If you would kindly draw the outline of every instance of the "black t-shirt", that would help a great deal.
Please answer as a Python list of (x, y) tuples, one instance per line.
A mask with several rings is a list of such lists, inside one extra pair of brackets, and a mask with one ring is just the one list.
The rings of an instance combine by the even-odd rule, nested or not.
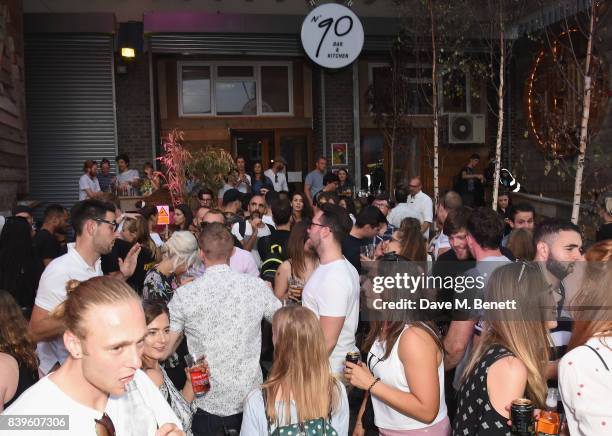
[[(476, 261), (471, 257), (467, 259), (463, 260), (458, 259), (454, 250), (451, 249), (440, 255), (433, 265), (432, 272), (432, 276), (438, 276), (444, 279), (447, 277), (457, 277), (463, 275), (469, 270), (475, 267)], [(469, 319), (469, 314), (456, 310), (454, 304), (451, 310), (446, 309), (440, 310), (436, 317), (436, 324), (444, 331), (446, 331), (451, 321), (456, 320), (462, 320)], [(454, 302), (456, 295), (455, 290), (443, 289), (437, 290), (437, 301), (446, 303), (449, 302)]]
[(62, 248), (60, 244), (54, 236), (50, 232), (45, 229), (41, 229), (34, 237), (33, 242), (35, 251), (37, 256), (41, 261), (48, 258), (53, 259), (59, 257), (62, 253)]
[(345, 237), (342, 243), (342, 253), (347, 260), (354, 266), (359, 274), (361, 274), (361, 262), (360, 258), (361, 252), (362, 239), (357, 238), (350, 234), (346, 237)]
[[(134, 273), (126, 282), (140, 295), (142, 294), (142, 289), (145, 276), (148, 269), (155, 261), (154, 256), (148, 248), (143, 246), (138, 256), (137, 263)], [(126, 241), (121, 239), (116, 239), (112, 250), (109, 254), (101, 256), (103, 274), (115, 272), (120, 270), (118, 259), (125, 259), (133, 245)]]
[(605, 240), (612, 239), (612, 223), (608, 223), (602, 225), (597, 232), (596, 238), (597, 242)]

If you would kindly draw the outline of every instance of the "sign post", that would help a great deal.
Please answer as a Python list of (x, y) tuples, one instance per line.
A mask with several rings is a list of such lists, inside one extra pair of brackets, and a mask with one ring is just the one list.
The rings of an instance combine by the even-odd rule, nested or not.
[(155, 206), (157, 207), (158, 213), (157, 225), (169, 225), (170, 223), (169, 206), (167, 205), (158, 205), (160, 206)]

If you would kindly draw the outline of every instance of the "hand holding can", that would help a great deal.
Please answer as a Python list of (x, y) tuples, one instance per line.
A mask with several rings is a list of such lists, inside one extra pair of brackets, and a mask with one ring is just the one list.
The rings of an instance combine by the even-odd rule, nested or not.
[(195, 396), (200, 397), (206, 394), (211, 388), (210, 384), (208, 366), (204, 356), (199, 356), (194, 353), (192, 353), (185, 356), (185, 361), (189, 372), (193, 390)]

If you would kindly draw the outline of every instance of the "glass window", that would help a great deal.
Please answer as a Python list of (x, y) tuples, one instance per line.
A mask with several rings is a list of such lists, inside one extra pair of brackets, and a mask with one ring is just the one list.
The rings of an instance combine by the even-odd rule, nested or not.
[(217, 80), (215, 83), (215, 91), (216, 111), (217, 115), (257, 115), (256, 85), (256, 80), (233, 81)]
[(252, 78), (254, 75), (254, 70), (253, 66), (234, 65), (236, 66), (217, 66), (217, 77), (229, 77), (240, 78), (245, 77)]
[(185, 114), (211, 114), (211, 78), (209, 66), (182, 66), (182, 112)]
[[(432, 88), (431, 81), (431, 70), (417, 67), (407, 67), (402, 69), (402, 78), (406, 95), (406, 106), (403, 111), (405, 114), (427, 114), (431, 113)], [(391, 113), (393, 109), (391, 105), (392, 101), (390, 93), (393, 92), (392, 81), (392, 69), (388, 66), (377, 66), (372, 69), (373, 112), (382, 113)]]
[(289, 71), (287, 66), (262, 66), (261, 71), (262, 113), (286, 113), (290, 112), (289, 101)]
[(382, 67), (376, 67), (372, 69), (372, 79), (373, 87), (372, 111), (376, 113), (387, 113), (391, 112), (390, 99), (388, 98), (388, 89), (390, 88), (389, 84), (391, 83), (391, 70), (388, 66), (386, 67), (380, 66)]
[(442, 80), (443, 82), (443, 104), (444, 112), (457, 112), (461, 113), (466, 112), (467, 108), (466, 99), (466, 76), (463, 71), (455, 70), (443, 76)]

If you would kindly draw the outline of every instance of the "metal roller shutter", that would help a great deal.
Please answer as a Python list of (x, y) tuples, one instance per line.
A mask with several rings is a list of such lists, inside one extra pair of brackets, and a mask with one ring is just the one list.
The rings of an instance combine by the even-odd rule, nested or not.
[(114, 66), (113, 39), (112, 35), (75, 34), (25, 34), (26, 107), (27, 111), (30, 195), (32, 199), (48, 202), (57, 202), (69, 207), (78, 199), (78, 182), (82, 174), (83, 162), (88, 159), (99, 160), (104, 157), (114, 160), (117, 150), (117, 144), (113, 70)]
[[(299, 34), (291, 35), (223, 33), (166, 33), (149, 35), (151, 46), (154, 53), (174, 53), (197, 54), (230, 55), (290, 56), (305, 56), (300, 39)], [(392, 46), (393, 36), (370, 36), (366, 35), (363, 49), (364, 53), (388, 52)]]
[(202, 54), (265, 55), (276, 56), (300, 56), (304, 55), (299, 35), (284, 35), (221, 33), (180, 34), (170, 33), (168, 34), (154, 34), (150, 36), (151, 46), (154, 53), (179, 53)]

